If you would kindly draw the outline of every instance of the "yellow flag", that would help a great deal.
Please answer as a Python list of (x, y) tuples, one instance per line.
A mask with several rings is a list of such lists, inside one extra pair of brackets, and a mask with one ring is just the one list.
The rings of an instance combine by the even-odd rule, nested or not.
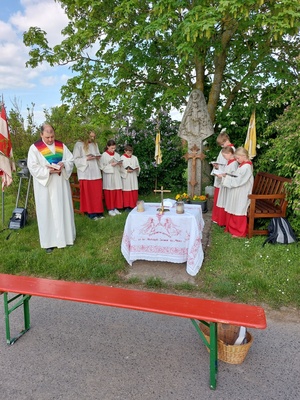
[(251, 159), (253, 159), (256, 155), (256, 126), (255, 115), (255, 111), (253, 111), (251, 116), (248, 128), (246, 140), (244, 146), (245, 149), (248, 150), (250, 160)]
[(154, 156), (157, 165), (162, 163), (162, 155), (160, 147), (160, 133), (159, 131), (156, 135), (155, 146), (155, 158)]

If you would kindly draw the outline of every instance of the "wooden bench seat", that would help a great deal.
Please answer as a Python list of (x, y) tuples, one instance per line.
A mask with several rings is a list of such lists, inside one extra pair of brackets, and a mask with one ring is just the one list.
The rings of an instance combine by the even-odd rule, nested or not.
[(265, 229), (254, 229), (255, 219), (264, 218), (268, 218), (285, 217), (288, 203), (286, 199), (286, 184), (291, 183), (291, 179), (286, 178), (263, 172), (258, 172), (255, 177), (252, 192), (249, 196), (250, 204), (248, 211), (248, 221), (249, 225), (248, 232), (248, 237), (250, 238), (254, 235), (267, 235), (268, 231)]
[[(7, 343), (12, 344), (30, 329), (29, 299), (33, 296), (88, 303), (104, 306), (108, 306), (161, 314), (191, 319), (201, 339), (210, 351), (210, 385), (211, 389), (216, 389), (216, 376), (218, 367), (217, 346), (217, 322), (251, 328), (266, 329), (266, 320), (264, 311), (261, 307), (248, 305), (174, 295), (112, 287), (31, 277), (0, 274), (0, 291), (4, 292), (4, 301)], [(24, 309), (24, 328), (17, 337), (11, 339), (10, 333), (9, 314), (21, 305)], [(199, 327), (199, 321), (207, 322), (210, 332), (210, 342), (207, 341)], [(16, 293), (14, 297), (9, 297), (9, 293)]]

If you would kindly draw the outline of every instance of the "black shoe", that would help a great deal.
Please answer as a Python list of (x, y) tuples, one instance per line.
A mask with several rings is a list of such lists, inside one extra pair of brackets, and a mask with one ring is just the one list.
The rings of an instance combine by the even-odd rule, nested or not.
[(46, 251), (47, 254), (49, 254), (53, 252), (54, 248), (55, 247), (50, 247), (52, 248), (47, 248)]

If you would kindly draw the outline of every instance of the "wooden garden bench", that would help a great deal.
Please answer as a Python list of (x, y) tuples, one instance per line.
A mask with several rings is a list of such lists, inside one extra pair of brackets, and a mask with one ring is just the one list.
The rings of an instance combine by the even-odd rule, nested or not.
[[(216, 376), (218, 368), (217, 343), (217, 322), (260, 329), (266, 329), (266, 320), (264, 311), (261, 307), (248, 305), (174, 295), (112, 287), (65, 281), (4, 274), (0, 274), (0, 289), (4, 294), (4, 301), (7, 344), (12, 344), (26, 332), (30, 329), (30, 320), (29, 301), (31, 296), (35, 296), (101, 305), (161, 314), (191, 319), (201, 339), (210, 351), (210, 389), (216, 389)], [(24, 327), (17, 337), (11, 339), (9, 316), (19, 306), (23, 306), (24, 322)], [(199, 327), (199, 321), (205, 322), (209, 329), (211, 339), (207, 341)]]
[(255, 177), (252, 192), (249, 196), (250, 204), (248, 211), (248, 223), (249, 221), (248, 235), (249, 239), (254, 235), (267, 235), (268, 231), (265, 229), (254, 229), (254, 225), (255, 219), (264, 218), (285, 217), (288, 203), (286, 199), (286, 193), (285, 184), (293, 181), (290, 179), (263, 172), (258, 172)]

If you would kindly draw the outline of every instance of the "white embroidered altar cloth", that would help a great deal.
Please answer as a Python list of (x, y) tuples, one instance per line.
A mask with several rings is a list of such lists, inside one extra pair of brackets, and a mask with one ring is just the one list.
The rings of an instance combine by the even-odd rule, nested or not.
[(185, 205), (183, 214), (176, 214), (176, 206), (170, 208), (161, 215), (157, 210), (161, 205), (157, 203), (145, 203), (145, 212), (138, 212), (135, 207), (129, 214), (126, 221), (122, 240), (121, 249), (123, 255), (130, 266), (135, 260), (159, 261), (175, 263), (182, 263), (186, 262), (186, 272), (192, 276), (195, 276), (201, 268), (204, 256), (202, 246), (202, 232), (204, 225), (201, 205)]

